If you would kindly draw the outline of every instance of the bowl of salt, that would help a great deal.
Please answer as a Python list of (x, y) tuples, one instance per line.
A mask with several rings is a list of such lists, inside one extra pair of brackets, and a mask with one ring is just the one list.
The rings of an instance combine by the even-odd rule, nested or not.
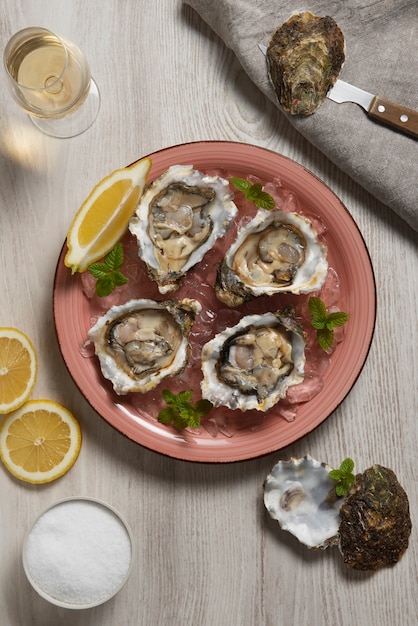
[(86, 497), (72, 497), (58, 501), (40, 514), (26, 535), (23, 547), (23, 564), (25, 573), (30, 583), (40, 596), (58, 606), (71, 609), (85, 609), (94, 607), (108, 601), (119, 592), (129, 577), (132, 566), (133, 544), (133, 535), (126, 521), (113, 507), (100, 500)]

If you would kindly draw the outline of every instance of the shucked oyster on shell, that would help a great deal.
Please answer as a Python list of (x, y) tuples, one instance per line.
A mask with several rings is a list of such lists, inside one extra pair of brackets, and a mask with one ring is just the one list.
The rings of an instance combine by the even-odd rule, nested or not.
[(160, 293), (164, 294), (176, 290), (183, 276), (196, 264), (202, 260), (204, 256), (213, 246), (218, 238), (225, 234), (238, 210), (233, 201), (228, 181), (218, 176), (210, 176), (194, 169), (192, 165), (173, 165), (149, 186), (141, 198), (135, 214), (130, 221), (129, 229), (138, 239), (138, 254), (146, 264), (150, 278), (157, 283)]
[(240, 229), (234, 242), (228, 250), (218, 269), (215, 287), (217, 297), (230, 307), (238, 306), (248, 300), (263, 295), (274, 295), (280, 293), (306, 294), (320, 289), (325, 281), (328, 269), (326, 246), (319, 241), (317, 233), (308, 219), (297, 213), (260, 209), (252, 220), (244, 227)]
[(132, 392), (145, 393), (155, 387), (165, 378), (181, 373), (187, 365), (190, 349), (188, 338), (195, 316), (201, 309), (200, 303), (192, 299), (174, 300), (159, 302), (147, 299), (129, 300), (124, 305), (115, 305), (90, 328), (88, 336), (93, 341), (103, 376), (111, 381), (116, 394), (122, 395)]
[(293, 316), (293, 312), (289, 309), (284, 311), (270, 312), (260, 315), (248, 315), (243, 317), (238, 324), (219, 333), (202, 348), (202, 369), (204, 377), (201, 384), (202, 397), (209, 400), (215, 407), (222, 406), (243, 411), (254, 409), (265, 412), (286, 395), (288, 388), (303, 381), (305, 360), (305, 340), (303, 332)]
[(309, 115), (315, 112), (325, 99), (328, 91), (333, 85), (338, 77), (345, 58), (343, 33), (331, 16), (319, 17), (308, 11), (295, 14), (275, 31), (267, 47), (267, 60), (270, 78), (279, 102), (284, 110), (294, 115)]
[(293, 534), (302, 543), (311, 548), (324, 548), (337, 545), (346, 565), (356, 570), (371, 571), (395, 564), (407, 550), (411, 528), (408, 497), (392, 470), (379, 465), (374, 465), (356, 476), (347, 496), (336, 497), (335, 487), (336, 481), (329, 477), (330, 466), (308, 457), (277, 462), (264, 482), (264, 504), (271, 517), (279, 522), (281, 528)]

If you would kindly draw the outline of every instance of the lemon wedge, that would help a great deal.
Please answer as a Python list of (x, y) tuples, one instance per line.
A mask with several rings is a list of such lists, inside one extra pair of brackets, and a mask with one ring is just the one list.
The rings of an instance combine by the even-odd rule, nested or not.
[(0, 414), (6, 414), (15, 410), (25, 403), (31, 393), (35, 383), (37, 372), (37, 359), (35, 351), (31, 342), (25, 334), (14, 328), (0, 328)]
[(26, 403), (16, 411), (5, 418), (0, 427), (0, 458), (7, 469), (16, 477), (23, 481), (34, 484), (48, 483), (58, 478), (67, 472), (73, 465), (78, 457), (81, 446), (81, 430), (78, 421), (66, 408), (51, 400), (34, 400)]
[(116, 170), (101, 180), (93, 189), (81, 206), (74, 217), (67, 234), (67, 245), (68, 249), (64, 261), (65, 265), (71, 268), (72, 273), (85, 271), (89, 265), (103, 258), (115, 245), (125, 233), (130, 219), (134, 213), (147, 181), (147, 176), (152, 164), (151, 158), (144, 158), (125, 168)]

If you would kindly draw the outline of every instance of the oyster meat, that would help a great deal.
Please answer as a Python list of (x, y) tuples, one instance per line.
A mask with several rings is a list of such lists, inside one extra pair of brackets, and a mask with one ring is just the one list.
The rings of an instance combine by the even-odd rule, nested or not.
[(381, 567), (395, 564), (401, 557), (407, 548), (411, 531), (411, 523), (408, 498), (393, 471), (380, 465), (375, 464), (360, 475), (358, 474), (340, 511), (341, 520), (339, 528), (339, 546), (345, 564), (353, 569), (367, 571), (375, 571)]
[(296, 213), (289, 213), (278, 210), (268, 211), (261, 208), (252, 220), (244, 227), (240, 229), (234, 242), (226, 254), (218, 269), (215, 287), (217, 298), (231, 307), (238, 306), (245, 301), (261, 295), (272, 295), (280, 293), (306, 294), (320, 289), (326, 277), (328, 269), (326, 246), (319, 241), (317, 234), (308, 219)]
[(339, 511), (344, 499), (335, 497), (335, 481), (328, 476), (331, 469), (327, 464), (317, 461), (308, 455), (303, 458), (278, 462), (267, 477), (264, 484), (264, 504), (271, 517), (279, 522), (281, 528), (296, 536), (299, 541), (308, 547), (325, 549), (329, 546), (337, 544), (340, 519)]
[(267, 61), (270, 78), (279, 102), (285, 111), (293, 115), (309, 115), (315, 112), (325, 99), (328, 91), (333, 85), (338, 77), (345, 58), (344, 34), (331, 16), (319, 17), (308, 11), (295, 14), (275, 31), (267, 47)]
[(222, 405), (232, 409), (266, 411), (286, 395), (288, 388), (303, 381), (305, 360), (305, 338), (291, 311), (287, 310), (255, 315), (244, 316), (238, 324), (221, 332), (202, 347), (202, 369), (204, 377), (201, 384), (202, 397), (209, 400), (215, 407)]
[(128, 229), (136, 236), (138, 243), (138, 254), (146, 264), (150, 278), (157, 283), (160, 293), (164, 294), (176, 290), (182, 278), (196, 263), (200, 262), (207, 251), (211, 249), (218, 238), (225, 235), (237, 211), (228, 181), (220, 177), (203, 174), (191, 165), (174, 165), (151, 184), (142, 196), (135, 214), (131, 219)]
[(89, 331), (88, 336), (93, 341), (103, 376), (111, 381), (116, 394), (122, 395), (132, 392), (144, 393), (156, 387), (164, 378), (173, 376), (183, 371), (188, 362), (190, 347), (187, 339), (196, 314), (200, 312), (202, 306), (197, 301), (189, 299), (158, 302), (146, 299), (129, 300), (123, 305), (113, 306)]

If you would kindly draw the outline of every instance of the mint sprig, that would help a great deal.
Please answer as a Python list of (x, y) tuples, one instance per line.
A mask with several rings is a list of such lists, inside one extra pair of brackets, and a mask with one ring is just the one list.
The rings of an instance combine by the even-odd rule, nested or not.
[(246, 198), (254, 203), (259, 208), (270, 210), (275, 207), (275, 202), (272, 196), (266, 192), (263, 191), (261, 183), (257, 183), (251, 184), (248, 180), (241, 178), (235, 177), (230, 179), (230, 183), (234, 185), (239, 191), (243, 192)]
[(354, 465), (354, 461), (348, 457), (342, 461), (339, 469), (334, 469), (329, 472), (329, 476), (333, 479), (337, 481), (335, 488), (337, 496), (346, 496), (349, 492), (350, 485), (354, 482), (355, 476), (353, 473)]
[(97, 262), (92, 264), (88, 267), (88, 271), (96, 278), (96, 282), (95, 291), (98, 296), (108, 296), (116, 287), (127, 283), (128, 281), (119, 268), (122, 266), (124, 258), (124, 253), (122, 243), (118, 242), (115, 246), (105, 257), (103, 262)]
[(312, 319), (311, 323), (316, 332), (317, 339), (320, 346), (323, 350), (328, 350), (332, 345), (334, 341), (334, 328), (342, 326), (348, 321), (349, 317), (347, 313), (341, 311), (329, 313), (325, 304), (319, 297), (310, 297), (308, 303), (309, 311)]
[(180, 430), (187, 427), (194, 428), (199, 428), (202, 417), (206, 415), (213, 406), (208, 400), (202, 399), (193, 404), (191, 402), (193, 392), (190, 390), (182, 391), (176, 394), (168, 390), (162, 390), (163, 399), (169, 406), (161, 410), (158, 415), (158, 421), (163, 424), (168, 424), (172, 423), (176, 429)]

